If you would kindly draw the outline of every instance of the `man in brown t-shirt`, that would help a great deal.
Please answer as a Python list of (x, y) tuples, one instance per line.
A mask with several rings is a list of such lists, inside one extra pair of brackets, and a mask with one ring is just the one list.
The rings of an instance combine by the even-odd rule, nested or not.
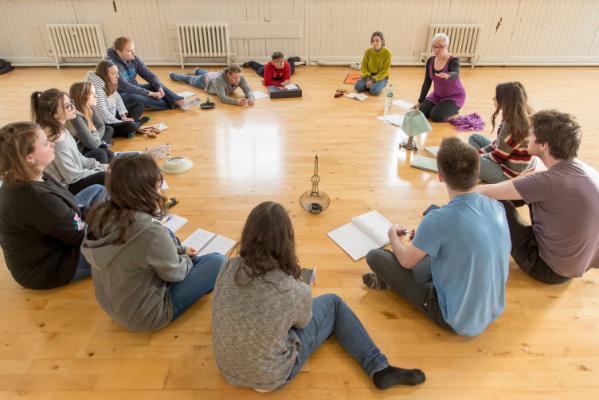
[(510, 181), (477, 187), (479, 192), (497, 200), (523, 200), (530, 206), (532, 226), (522, 221), (512, 201), (504, 201), (512, 243), (512, 256), (521, 269), (532, 277), (542, 282), (555, 284), (565, 282), (574, 277), (580, 277), (590, 268), (599, 268), (599, 175), (596, 170), (576, 159), (581, 139), (580, 127), (573, 116), (554, 110), (537, 112), (531, 118), (532, 123), (528, 151), (531, 155), (539, 157), (548, 169), (544, 171), (527, 173)]

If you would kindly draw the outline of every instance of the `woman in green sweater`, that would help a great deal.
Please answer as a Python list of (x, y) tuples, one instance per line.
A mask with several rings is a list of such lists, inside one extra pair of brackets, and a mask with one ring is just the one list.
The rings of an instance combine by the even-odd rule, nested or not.
[(378, 96), (387, 84), (390, 70), (392, 56), (390, 51), (385, 48), (385, 40), (382, 32), (377, 31), (372, 34), (371, 39), (372, 48), (366, 50), (362, 62), (362, 78), (356, 83), (354, 88), (358, 92), (369, 91), (371, 95)]

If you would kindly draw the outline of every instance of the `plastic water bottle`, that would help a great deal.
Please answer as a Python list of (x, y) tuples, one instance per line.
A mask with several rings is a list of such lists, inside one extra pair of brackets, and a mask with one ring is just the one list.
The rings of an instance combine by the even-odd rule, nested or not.
[(385, 100), (384, 114), (386, 115), (390, 111), (392, 107), (394, 94), (392, 85), (388, 85), (387, 92)]

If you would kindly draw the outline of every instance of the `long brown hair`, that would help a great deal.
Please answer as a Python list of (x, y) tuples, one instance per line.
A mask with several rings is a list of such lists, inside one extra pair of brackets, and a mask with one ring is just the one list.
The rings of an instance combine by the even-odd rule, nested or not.
[(99, 204), (91, 210), (87, 218), (89, 238), (96, 239), (101, 238), (113, 230), (112, 226), (117, 225), (119, 236), (115, 244), (125, 243), (129, 237), (129, 229), (135, 219), (135, 212), (140, 212), (148, 214), (156, 218), (162, 218), (166, 213), (166, 199), (159, 191), (163, 178), (160, 170), (154, 159), (149, 155), (144, 154), (140, 155), (132, 155), (115, 158), (110, 165), (106, 183), (108, 198), (105, 202)]
[(87, 120), (88, 124), (92, 128), (91, 124), (93, 124), (92, 119), (93, 113), (92, 109), (88, 105), (88, 100), (91, 94), (91, 91), (93, 86), (91, 82), (87, 81), (77, 82), (72, 84), (69, 91), (69, 96), (71, 100), (75, 105), (76, 109), (84, 115)]
[(287, 211), (278, 203), (267, 201), (259, 204), (251, 211), (245, 224), (239, 244), (239, 255), (242, 259), (240, 267), (251, 280), (262, 276), (271, 271), (278, 269), (299, 280), (301, 270), (295, 252), (294, 230)]
[(109, 69), (116, 65), (112, 62), (107, 60), (103, 60), (97, 65), (95, 73), (104, 81), (105, 85), (105, 91), (107, 97), (113, 94), (118, 88), (118, 82), (113, 84), (110, 80), (108, 70)]
[(496, 109), (492, 116), (492, 128), (494, 131), (496, 118), (501, 110), (503, 122), (507, 125), (505, 127), (510, 134), (512, 139), (516, 144), (521, 142), (527, 138), (529, 133), (529, 116), (532, 112), (532, 108), (528, 104), (527, 95), (525, 89), (521, 83), (517, 82), (509, 82), (501, 83), (496, 86), (496, 90), (495, 99), (497, 104)]
[(24, 183), (33, 179), (40, 172), (37, 168), (27, 162), (26, 157), (35, 151), (35, 142), (37, 138), (37, 130), (42, 128), (36, 123), (22, 121), (8, 124), (0, 128), (0, 179), (9, 185), (14, 185)]
[(68, 94), (54, 87), (43, 92), (37, 91), (33, 92), (31, 96), (31, 108), (33, 121), (40, 125), (46, 132), (47, 136), (50, 141), (54, 141), (58, 138), (65, 127), (56, 119), (55, 114), (58, 112), (59, 108), (63, 109), (65, 105), (64, 102), (64, 98)]

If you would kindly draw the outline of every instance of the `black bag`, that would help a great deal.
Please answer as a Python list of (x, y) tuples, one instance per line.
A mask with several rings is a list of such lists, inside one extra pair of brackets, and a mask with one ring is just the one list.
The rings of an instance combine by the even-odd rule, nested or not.
[(15, 68), (13, 67), (12, 67), (11, 63), (6, 61), (2, 59), (0, 59), (0, 75), (7, 73), (13, 70)]

